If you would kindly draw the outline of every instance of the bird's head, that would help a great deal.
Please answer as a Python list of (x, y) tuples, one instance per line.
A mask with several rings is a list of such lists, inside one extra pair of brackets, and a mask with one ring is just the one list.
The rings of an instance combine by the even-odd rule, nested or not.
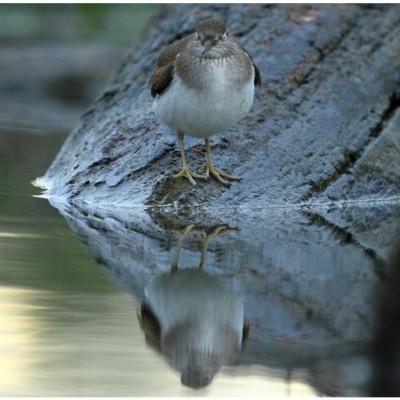
[(195, 46), (201, 58), (209, 59), (225, 57), (229, 55), (232, 50), (232, 45), (234, 44), (233, 37), (225, 23), (217, 19), (212, 18), (203, 21), (198, 24), (197, 29), (194, 36), (195, 40)]

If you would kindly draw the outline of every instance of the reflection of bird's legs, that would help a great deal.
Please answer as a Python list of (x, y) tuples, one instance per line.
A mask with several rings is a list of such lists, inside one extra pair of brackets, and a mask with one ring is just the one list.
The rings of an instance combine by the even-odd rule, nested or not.
[(219, 225), (212, 228), (207, 232), (201, 228), (195, 228), (194, 225), (189, 225), (182, 231), (175, 231), (179, 236), (174, 260), (171, 265), (171, 271), (177, 271), (178, 267), (181, 249), (184, 241), (190, 234), (197, 234), (203, 236), (203, 244), (201, 252), (200, 261), (198, 268), (202, 269), (205, 263), (206, 255), (209, 241), (213, 238), (220, 235), (233, 232), (237, 232), (239, 230), (236, 228), (231, 228), (227, 225)]
[(179, 236), (179, 239), (177, 245), (175, 258), (172, 264), (171, 265), (171, 271), (176, 271), (178, 268), (179, 259), (180, 255), (181, 248), (183, 244), (183, 242), (190, 233), (194, 227), (194, 225), (189, 225), (182, 231), (184, 232), (178, 232)]
[(178, 173), (172, 176), (175, 178), (184, 177), (188, 179), (190, 183), (194, 186), (196, 185), (196, 181), (193, 179), (196, 178), (206, 179), (206, 176), (195, 173), (190, 170), (189, 165), (187, 161), (185, 153), (183, 140), (184, 138), (184, 134), (179, 132), (177, 134), (181, 154), (182, 162), (182, 170)]
[(228, 233), (235, 232), (239, 231), (237, 230), (239, 229), (231, 228), (227, 225), (221, 225), (213, 228), (208, 232), (201, 231), (204, 237), (203, 244), (201, 252), (200, 261), (198, 268), (201, 269), (204, 267), (207, 252), (208, 248), (208, 244), (211, 239), (219, 235), (222, 235)]
[(207, 177), (211, 174), (221, 183), (226, 186), (230, 186), (230, 182), (227, 180), (240, 180), (240, 177), (230, 175), (219, 169), (214, 166), (212, 156), (210, 144), (208, 138), (205, 138), (205, 143), (207, 155), (206, 172), (206, 177)]

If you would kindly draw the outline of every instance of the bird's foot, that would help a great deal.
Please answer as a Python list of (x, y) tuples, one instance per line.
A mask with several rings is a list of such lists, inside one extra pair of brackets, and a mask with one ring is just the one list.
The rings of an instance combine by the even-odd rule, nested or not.
[(206, 168), (206, 177), (207, 179), (210, 175), (210, 174), (214, 176), (219, 182), (228, 187), (232, 186), (230, 181), (228, 180), (233, 181), (242, 179), (238, 176), (235, 176), (228, 174), (220, 169), (213, 166), (214, 165), (208, 165), (207, 163)]
[(223, 225), (218, 225), (213, 227), (205, 233), (206, 237), (211, 238), (221, 235), (232, 233), (236, 233), (240, 231), (239, 230), (238, 228), (231, 228), (229, 225), (225, 224)]
[(190, 170), (189, 167), (185, 167), (178, 173), (173, 175), (174, 178), (176, 179), (182, 177), (184, 177), (189, 180), (189, 181), (194, 187), (197, 184), (194, 178), (201, 179), (205, 179), (209, 178), (205, 175), (198, 174)]
[(193, 232), (195, 227), (193, 224), (189, 224), (183, 228), (172, 228), (171, 231), (175, 233), (180, 238), (178, 239), (182, 241), (185, 240), (189, 234)]
[(220, 175), (225, 178), (229, 180), (235, 181), (237, 180), (241, 180), (241, 177), (237, 176), (231, 175), (227, 173), (222, 170), (215, 167), (214, 166), (214, 170)]

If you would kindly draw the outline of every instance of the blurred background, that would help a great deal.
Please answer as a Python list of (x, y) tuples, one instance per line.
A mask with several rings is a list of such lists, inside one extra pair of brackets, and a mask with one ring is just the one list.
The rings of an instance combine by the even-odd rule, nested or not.
[(0, 131), (20, 131), (41, 134), (49, 132), (62, 133), (71, 129), (76, 125), (79, 116), (100, 92), (114, 68), (119, 64), (124, 52), (131, 47), (157, 7), (151, 4), (117, 5), (104, 4), (48, 5), (0, 5)]

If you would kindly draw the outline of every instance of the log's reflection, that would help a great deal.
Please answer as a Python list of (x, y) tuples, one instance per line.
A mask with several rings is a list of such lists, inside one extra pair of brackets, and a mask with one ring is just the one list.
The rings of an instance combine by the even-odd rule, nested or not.
[[(398, 235), (395, 215), (399, 215), (400, 208), (377, 207), (367, 213), (356, 208), (340, 210), (332, 221), (353, 220), (351, 236), (330, 220), (293, 211), (252, 218), (241, 216), (228, 222), (241, 228), (235, 235), (227, 225), (215, 226), (215, 219), (210, 216), (191, 219), (185, 215), (163, 214), (142, 215), (135, 210), (128, 211), (69, 206), (60, 209), (73, 230), (77, 232), (95, 259), (104, 266), (115, 284), (124, 289), (140, 304), (139, 321), (147, 342), (167, 360), (165, 364), (179, 372), (185, 385), (199, 388), (208, 385), (224, 365), (235, 363), (235, 368), (226, 368), (221, 375), (220, 383), (229, 376), (238, 376), (238, 382), (251, 370), (251, 376), (278, 377), (293, 382), (299, 381), (310, 384), (318, 393), (330, 396), (360, 396), (370, 393), (373, 379), (377, 381), (374, 393), (398, 393), (398, 350), (398, 303), (393, 296), (385, 297), (385, 293), (397, 294), (400, 280), (387, 266), (388, 253)], [(242, 351), (247, 329), (243, 314), (251, 327), (246, 343), (246, 351)], [(376, 301), (384, 305), (387, 312), (376, 309)], [(179, 238), (177, 246), (171, 246), (177, 239), (174, 233), (178, 230)], [(382, 300), (371, 294), (382, 292)], [(138, 347), (144, 344), (140, 341), (132, 343)], [(381, 339), (375, 345), (375, 335)]]
[[(243, 302), (217, 278), (207, 273), (204, 268), (209, 240), (214, 236), (228, 233), (234, 230), (225, 225), (218, 226), (208, 230), (198, 229), (191, 225), (179, 232), (179, 238), (175, 257), (171, 264), (170, 271), (155, 278), (145, 289), (145, 300), (142, 304), (139, 319), (141, 327), (145, 335), (147, 343), (165, 356), (169, 364), (181, 374), (181, 383), (192, 388), (201, 388), (210, 384), (216, 374), (222, 367), (233, 363), (236, 356), (241, 350), (249, 329), (248, 324), (244, 320)], [(193, 234), (202, 236), (202, 248), (198, 267), (179, 268), (179, 258), (184, 239)]]

